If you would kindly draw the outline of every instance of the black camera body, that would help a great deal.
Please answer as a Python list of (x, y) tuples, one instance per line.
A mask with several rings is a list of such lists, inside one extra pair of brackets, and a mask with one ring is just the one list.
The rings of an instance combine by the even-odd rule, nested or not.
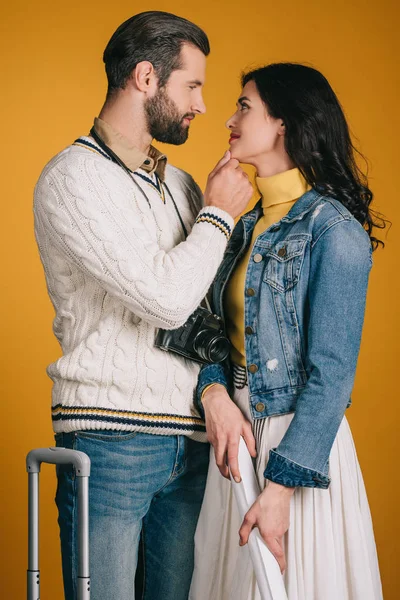
[(173, 330), (164, 330), (160, 329), (156, 337), (155, 346), (163, 350), (174, 352), (191, 360), (205, 364), (222, 362), (226, 359), (230, 351), (230, 343), (224, 332), (224, 327), (222, 319), (208, 310), (200, 306), (195, 311), (188, 319), (184, 325), (177, 329)]

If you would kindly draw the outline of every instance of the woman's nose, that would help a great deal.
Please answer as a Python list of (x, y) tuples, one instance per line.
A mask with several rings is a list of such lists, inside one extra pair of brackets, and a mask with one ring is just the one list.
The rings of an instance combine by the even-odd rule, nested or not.
[(226, 127), (229, 129), (233, 129), (234, 125), (234, 115), (232, 115), (226, 122)]

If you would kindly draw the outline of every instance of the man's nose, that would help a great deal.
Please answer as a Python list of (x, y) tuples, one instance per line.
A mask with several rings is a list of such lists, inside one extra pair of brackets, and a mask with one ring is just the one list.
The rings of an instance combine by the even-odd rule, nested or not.
[(203, 98), (201, 94), (200, 97), (196, 99), (191, 108), (192, 112), (194, 112), (198, 114), (204, 114), (206, 111), (206, 106)]

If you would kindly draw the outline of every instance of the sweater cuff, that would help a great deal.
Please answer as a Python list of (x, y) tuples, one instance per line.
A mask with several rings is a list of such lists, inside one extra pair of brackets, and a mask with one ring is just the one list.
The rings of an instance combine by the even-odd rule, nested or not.
[(329, 487), (330, 482), (330, 478), (322, 473), (302, 466), (277, 453), (275, 448), (270, 451), (268, 463), (264, 473), (264, 477), (276, 483), (289, 487), (306, 487), (321, 488), (325, 489)]
[(234, 225), (234, 220), (230, 214), (223, 210), (217, 207), (212, 206), (208, 206), (201, 209), (195, 221), (195, 224), (203, 223), (204, 224), (209, 224), (213, 226), (219, 230), (228, 240), (231, 236)]

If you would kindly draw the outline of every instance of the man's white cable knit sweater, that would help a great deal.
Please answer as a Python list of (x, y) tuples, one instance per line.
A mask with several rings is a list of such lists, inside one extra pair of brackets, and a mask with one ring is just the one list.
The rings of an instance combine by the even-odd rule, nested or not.
[(55, 309), (54, 332), (62, 347), (62, 356), (47, 368), (53, 383), (53, 423), (55, 432), (89, 429), (135, 430), (160, 434), (185, 434), (205, 441), (205, 427), (193, 404), (199, 366), (195, 363), (155, 348), (154, 343), (158, 328), (173, 329), (182, 325), (201, 302), (214, 278), (233, 226), (233, 219), (223, 210), (213, 207), (202, 208), (202, 193), (187, 173), (167, 164), (165, 181), (174, 198), (189, 234), (186, 241), (177, 215), (168, 194), (164, 205), (155, 189), (143, 182), (141, 186), (150, 200), (150, 206), (126, 172), (106, 156), (91, 138), (81, 138), (90, 146), (72, 145), (52, 159), (43, 171), (35, 189), (34, 212), (36, 237), (45, 273), (49, 294)]

